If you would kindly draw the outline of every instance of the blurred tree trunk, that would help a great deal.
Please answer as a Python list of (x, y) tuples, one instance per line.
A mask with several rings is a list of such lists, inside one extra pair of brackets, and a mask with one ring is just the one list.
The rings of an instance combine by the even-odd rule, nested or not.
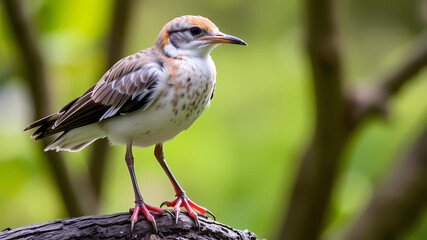
[(345, 239), (350, 240), (355, 240), (362, 239), (366, 240), (387, 239), (397, 239), (416, 223), (419, 218), (422, 214), (427, 204), (427, 124), (424, 130), (411, 149), (396, 167), (394, 171), (373, 196), (372, 199), (367, 207), (347, 233)]
[[(388, 105), (392, 97), (398, 93), (427, 63), (427, 43), (425, 36), (421, 38), (420, 45), (415, 48), (413, 54), (400, 66), (372, 85), (362, 89), (343, 90), (342, 85), (344, 81), (341, 70), (340, 52), (334, 9), (334, 1), (330, 0), (317, 1), (313, 0), (306, 0), (307, 50), (311, 63), (316, 101), (316, 123), (314, 136), (302, 159), (299, 171), (293, 189), (286, 217), (280, 232), (280, 239), (319, 239), (324, 226), (324, 221), (328, 211), (332, 191), (343, 161), (342, 154), (345, 150), (349, 141), (360, 125), (372, 115), (378, 115), (386, 116), (388, 111)], [(425, 193), (427, 188), (420, 172), (409, 181), (400, 174), (395, 176), (393, 180), (395, 191), (410, 191), (405, 187), (421, 187)], [(367, 217), (363, 217), (348, 235), (348, 239), (366, 239), (353, 237), (356, 232), (369, 232), (372, 225), (381, 226), (381, 221), (377, 220), (383, 216), (378, 214), (376, 224), (362, 224)], [(425, 198), (413, 198), (414, 208), (397, 210), (389, 215), (400, 216), (404, 213), (411, 214), (422, 210), (425, 206)], [(390, 195), (381, 194), (382, 197), (374, 197), (376, 202), (369, 209), (375, 208), (382, 205), (389, 207)], [(390, 236), (388, 231), (392, 230), (391, 226), (379, 228), (375, 236)], [(411, 156), (425, 156), (419, 147), (414, 147), (414, 152), (420, 152)], [(403, 226), (408, 227), (415, 222), (408, 221)], [(384, 210), (380, 207), (375, 212), (381, 212)], [(370, 220), (375, 221), (373, 217), (369, 215)], [(404, 183), (396, 185), (400, 180)]]
[[(134, 4), (134, 0), (115, 0), (113, 7), (113, 15), (111, 23), (111, 29), (109, 34), (108, 47), (108, 54), (107, 63), (105, 71), (106, 71), (123, 56), (128, 27), (132, 8)], [(90, 176), (95, 193), (96, 202), (98, 207), (102, 193), (104, 176), (108, 163), (109, 151), (109, 143), (107, 139), (100, 139), (92, 144), (92, 150), (89, 161), (90, 161), (89, 166)]]
[[(15, 36), (17, 46), (23, 65), (24, 78), (29, 87), (35, 111), (34, 119), (38, 119), (52, 113), (50, 106), (49, 93), (50, 88), (46, 71), (45, 64), (40, 48), (27, 15), (23, 8), (22, 4), (20, 0), (4, 0), (5, 10), (7, 16), (12, 30)], [(68, 172), (64, 163), (64, 156), (60, 153), (46, 152), (45, 159), (55, 183), (60, 193), (67, 212), (69, 216), (79, 216), (84, 213), (73, 189)], [(39, 145), (42, 151), (49, 143), (49, 139), (43, 139)]]
[(335, 24), (333, 0), (322, 1), (306, 0), (306, 18), (307, 36), (306, 40), (307, 50), (310, 58), (314, 84), (316, 107), (316, 123), (314, 136), (311, 145), (303, 158), (294, 188), (280, 239), (317, 239), (322, 228), (325, 214), (329, 206), (330, 194), (339, 168), (343, 147), (345, 143), (343, 138), (344, 128), (344, 98), (342, 92), (342, 80), (341, 59)]

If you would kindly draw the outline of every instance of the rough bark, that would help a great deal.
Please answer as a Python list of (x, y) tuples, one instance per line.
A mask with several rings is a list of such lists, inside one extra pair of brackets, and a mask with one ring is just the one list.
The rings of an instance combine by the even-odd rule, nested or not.
[[(130, 213), (119, 213), (117, 214), (98, 216), (88, 216), (55, 220), (47, 223), (35, 224), (15, 229), (6, 229), (0, 232), (0, 239), (6, 240), (17, 239), (50, 239), (54, 240), (83, 239), (130, 239)], [(224, 239), (254, 240), (258, 237), (248, 230), (238, 230), (224, 224), (214, 221), (208, 217), (199, 215), (199, 219), (201, 226), (201, 230), (199, 233), (194, 220), (185, 213), (179, 215), (179, 222), (175, 225), (175, 220), (169, 214), (159, 215), (155, 214), (157, 225), (159, 232), (155, 233), (151, 224), (142, 215), (135, 226), (134, 234), (131, 239), (149, 239), (153, 240), (158, 239)]]

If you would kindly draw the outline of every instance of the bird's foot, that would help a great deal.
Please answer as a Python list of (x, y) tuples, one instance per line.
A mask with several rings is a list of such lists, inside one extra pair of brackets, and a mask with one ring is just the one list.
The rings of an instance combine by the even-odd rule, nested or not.
[(176, 197), (178, 198), (172, 201), (166, 201), (162, 203), (160, 207), (164, 205), (168, 206), (169, 207), (174, 207), (174, 211), (175, 215), (176, 223), (178, 223), (178, 218), (180, 211), (180, 207), (184, 207), (188, 213), (194, 220), (198, 227), (199, 232), (200, 230), (200, 224), (198, 220), (197, 213), (192, 209), (194, 209), (201, 213), (201, 214), (205, 214), (207, 213), (211, 215), (214, 220), (216, 220), (214, 214), (207, 209), (196, 204), (192, 201), (184, 194), (181, 194), (183, 195)]
[(135, 202), (135, 208), (130, 208), (130, 212), (134, 212), (133, 213), (130, 219), (131, 221), (131, 235), (133, 235), (134, 226), (137, 221), (138, 221), (138, 217), (139, 213), (143, 213), (148, 221), (151, 222), (156, 233), (158, 232), (156, 222), (154, 216), (149, 211), (154, 212), (159, 214), (168, 213), (172, 214), (167, 210), (160, 208), (159, 208), (145, 204), (143, 201), (137, 201), (139, 202)]

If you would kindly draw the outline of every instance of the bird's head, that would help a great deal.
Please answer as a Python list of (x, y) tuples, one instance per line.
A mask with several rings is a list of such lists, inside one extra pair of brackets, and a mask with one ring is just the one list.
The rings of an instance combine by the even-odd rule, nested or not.
[(155, 47), (161, 51), (167, 56), (177, 58), (186, 57), (184, 56), (202, 58), (207, 57), (213, 48), (222, 43), (227, 43), (243, 45), (247, 45), (244, 41), (236, 37), (225, 34), (219, 31), (218, 27), (208, 19), (200, 16), (182, 16), (172, 20), (164, 26), (159, 35), (156, 42)]

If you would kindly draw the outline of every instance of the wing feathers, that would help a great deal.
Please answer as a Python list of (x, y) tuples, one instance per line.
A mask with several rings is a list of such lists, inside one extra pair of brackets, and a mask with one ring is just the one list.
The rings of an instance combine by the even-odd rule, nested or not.
[(29, 125), (25, 130), (38, 127), (33, 136), (38, 139), (57, 133), (87, 125), (126, 113), (132, 112), (139, 109), (148, 107), (153, 101), (155, 88), (160, 77), (163, 71), (163, 65), (162, 60), (154, 51), (144, 50), (117, 62), (112, 68), (108, 70), (97, 84), (91, 88), (80, 97), (75, 99), (62, 108), (59, 112), (48, 116), (37, 121)]

